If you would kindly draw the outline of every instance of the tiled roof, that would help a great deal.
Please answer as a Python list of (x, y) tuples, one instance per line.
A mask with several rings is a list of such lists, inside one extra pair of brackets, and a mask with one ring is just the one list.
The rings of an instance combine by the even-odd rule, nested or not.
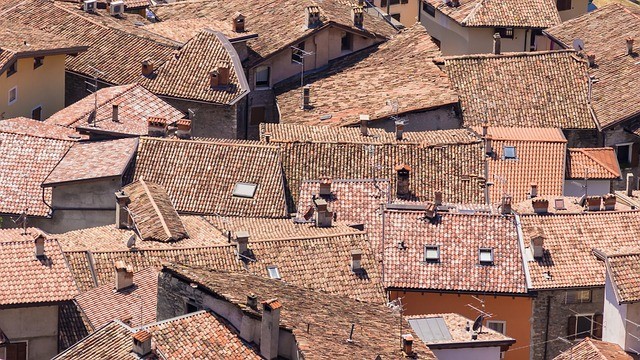
[[(366, 50), (340, 60), (330, 65), (328, 69), (305, 77), (305, 84), (311, 87), (310, 100), (310, 109), (301, 110), (301, 88), (298, 81), (289, 83), (276, 90), (281, 122), (314, 125), (347, 125), (359, 122), (359, 114), (368, 114), (373, 120), (406, 113), (426, 110), (458, 103), (458, 96), (453, 90), (447, 76), (431, 59), (440, 55), (440, 51), (422, 25), (416, 24), (377, 48)], [(331, 115), (330, 119), (321, 121), (321, 117)], [(397, 107), (390, 104), (397, 101)]]
[[(566, 155), (566, 145), (567, 141), (560, 129), (546, 128), (499, 128), (489, 127), (486, 134), (491, 140), (492, 156), (487, 159), (489, 167), (489, 180), (495, 184), (490, 187), (490, 200), (492, 204), (500, 203), (503, 195), (508, 193), (512, 198), (512, 203), (526, 200), (532, 183), (537, 184), (538, 195), (562, 195), (565, 176), (564, 168)], [(505, 158), (505, 151), (507, 147), (515, 147), (515, 159)]]
[(34, 255), (35, 247), (33, 240), (27, 241), (20, 239), (12, 242), (0, 242), (0, 271), (3, 275), (0, 279), (0, 306), (7, 305), (60, 302), (70, 300), (78, 293), (78, 289), (64, 258), (61, 248), (56, 240), (45, 239), (44, 243), (45, 257), (41, 259)]
[(221, 33), (230, 40), (257, 36), (255, 34), (244, 32), (235, 32), (231, 23), (231, 18), (227, 21), (222, 21), (207, 17), (194, 18), (187, 21), (178, 19), (174, 20), (165, 20), (148, 24), (142, 28), (146, 30), (179, 42), (185, 43), (198, 34), (203, 29), (210, 29)]
[(310, 6), (317, 6), (320, 11), (320, 18), (323, 24), (321, 28), (334, 24), (367, 37), (388, 37), (395, 33), (394, 29), (381, 18), (364, 11), (363, 29), (353, 26), (353, 21), (349, 18), (353, 2), (347, 0), (318, 2), (313, 0), (287, 0), (275, 2), (267, 0), (257, 0), (249, 2), (241, 0), (230, 0), (222, 2), (198, 1), (184, 1), (150, 7), (160, 21), (181, 20), (188, 23), (192, 19), (210, 18), (218, 21), (227, 22), (231, 27), (231, 19), (238, 11), (246, 17), (245, 28), (246, 32), (253, 34), (259, 34), (257, 38), (251, 40), (247, 43), (253, 54), (249, 63), (253, 64), (276, 53), (281, 50), (289, 50), (289, 46), (298, 43), (303, 38), (317, 32), (319, 28), (307, 29), (305, 7)]
[(91, 326), (86, 317), (81, 311), (74, 301), (68, 301), (58, 306), (59, 312), (58, 318), (59, 328), (58, 339), (59, 351), (62, 351), (70, 347), (87, 336), (94, 330)]
[[(287, 216), (280, 150), (276, 147), (245, 141), (188, 141), (141, 138), (136, 162), (135, 179), (142, 177), (147, 181), (153, 182), (164, 186), (176, 208), (180, 213), (219, 214), (230, 216), (249, 216), (282, 217)], [(234, 188), (238, 182), (257, 184), (253, 198), (244, 198), (232, 195)]]
[[(512, 208), (517, 214), (531, 214), (535, 213), (533, 206), (533, 201), (536, 199), (544, 199), (548, 201), (548, 213), (555, 214), (559, 214), (580, 213), (588, 211), (587, 205), (580, 205), (581, 197), (559, 196), (543, 196), (538, 196), (534, 199), (528, 199), (518, 203), (513, 203)], [(615, 211), (627, 211), (632, 209), (630, 205), (626, 203), (620, 198), (620, 194), (618, 194), (615, 206)], [(556, 200), (562, 200), (562, 206), (556, 207)], [(601, 208), (604, 209), (603, 203)]]
[[(161, 66), (150, 75), (141, 81), (149, 90), (157, 94), (173, 97), (196, 100), (220, 104), (234, 104), (249, 92), (249, 87), (239, 58), (232, 45), (221, 33), (205, 29), (200, 32), (190, 40), (186, 44)], [(210, 84), (210, 72), (218, 69), (221, 66), (229, 66), (229, 85), (212, 88)]]
[[(465, 203), (484, 202), (484, 174), (483, 151), (479, 138), (469, 131), (464, 129), (451, 130), (429, 131), (419, 135), (410, 132), (407, 142), (401, 141), (388, 142), (372, 139), (369, 144), (359, 142), (343, 142), (338, 138), (315, 136), (319, 140), (295, 140), (289, 136), (281, 140), (284, 172), (287, 179), (287, 190), (293, 201), (290, 206), (294, 208), (302, 181), (320, 179), (325, 177), (339, 179), (391, 179), (392, 196), (396, 195), (396, 174), (395, 167), (403, 163), (411, 167), (409, 186), (412, 198), (419, 200), (433, 200), (434, 192), (439, 190), (443, 192), (443, 200), (447, 202)], [(337, 131), (349, 134), (359, 129), (341, 129)], [(411, 141), (413, 134), (421, 139), (418, 143)], [(281, 142), (272, 137), (271, 143)], [(350, 137), (355, 135), (344, 135)]]
[[(634, 303), (640, 301), (640, 283), (638, 277), (640, 273), (640, 249), (636, 249), (630, 252), (610, 255), (606, 256), (606, 265), (610, 279), (611, 279), (618, 303)], [(617, 249), (611, 249), (615, 252)]]
[[(527, 292), (525, 277), (514, 218), (510, 216), (493, 215), (439, 214), (432, 222), (425, 218), (424, 212), (385, 210), (384, 227), (385, 246), (384, 251), (384, 271), (385, 287), (399, 289), (423, 289), (522, 294)], [(424, 262), (425, 245), (439, 245), (440, 262)], [(479, 248), (492, 248), (494, 260), (492, 265), (481, 265), (479, 259)]]
[[(597, 120), (603, 129), (640, 114), (640, 94), (636, 91), (627, 90), (640, 87), (640, 79), (637, 75), (639, 70), (637, 50), (640, 39), (640, 12), (619, 4), (611, 4), (546, 30), (548, 34), (568, 48), (572, 48), (574, 39), (581, 39), (584, 43), (584, 51), (595, 55), (596, 67), (589, 68), (589, 73), (596, 78), (591, 89), (592, 104)], [(635, 56), (626, 55), (626, 38), (635, 39)]]
[[(570, 51), (555, 51), (551, 52), (519, 53), (509, 53), (501, 55), (469, 55), (445, 59), (445, 70), (459, 95), (464, 126), (480, 126), (487, 121), (489, 126), (520, 127), (550, 127), (566, 129), (594, 129), (596, 126), (589, 109), (588, 100), (587, 67), (586, 62)], [(513, 94), (528, 94), (525, 100)]]
[[(276, 298), (282, 305), (280, 316), (280, 326), (291, 330), (303, 358), (339, 358), (372, 359), (379, 355), (384, 359), (395, 359), (403, 356), (400, 350), (397, 328), (400, 319), (385, 306), (359, 302), (345, 297), (322, 293), (294, 286), (284, 282), (271, 280), (245, 273), (229, 273), (175, 265), (166, 265), (162, 271), (175, 274), (180, 278), (195, 283), (218, 298), (234, 304), (246, 313), (261, 315), (261, 309), (255, 310), (246, 307), (246, 296), (250, 293), (256, 294), (259, 302)], [(431, 359), (435, 357), (410, 329), (405, 321), (403, 328), (415, 338), (413, 348), (419, 359)], [(352, 324), (355, 325), (353, 338), (358, 346), (353, 346), (347, 342)]]
[(523, 2), (518, 0), (460, 0), (460, 7), (454, 7), (440, 0), (422, 0), (432, 5), (448, 17), (455, 21), (462, 26), (475, 27), (505, 27), (528, 28), (544, 28), (559, 24), (561, 20), (557, 10), (555, 2), (550, 0), (536, 0), (527, 2)]
[(71, 359), (101, 360), (106, 359), (126, 360), (140, 358), (132, 353), (133, 335), (137, 332), (144, 330), (150, 335), (155, 346), (152, 358), (183, 359), (245, 359), (262, 359), (258, 355), (254, 346), (248, 344), (240, 339), (238, 332), (224, 321), (211, 313), (204, 311), (197, 312), (137, 328), (131, 328), (119, 321), (112, 321), (66, 351), (55, 357), (56, 360)]
[[(0, 152), (2, 156), (0, 162), (0, 213), (8, 214), (20, 214), (27, 208), (27, 215), (38, 216), (45, 216), (49, 213), (49, 209), (43, 200), (51, 204), (51, 189), (41, 189), (40, 185), (74, 143), (69, 137), (54, 133), (58, 129), (68, 130), (56, 126), (43, 124), (34, 120), (21, 119), (0, 120)], [(37, 123), (38, 126), (30, 127)], [(50, 136), (48, 130), (52, 130)]]
[[(3, 11), (2, 16), (8, 21), (18, 24), (26, 24), (45, 32), (58, 34), (68, 39), (82, 42), (89, 46), (88, 50), (74, 57), (67, 57), (66, 70), (90, 76), (96, 75), (92, 67), (104, 72), (98, 77), (103, 81), (112, 84), (128, 84), (141, 80), (141, 64), (143, 60), (149, 59), (158, 66), (171, 56), (173, 52), (177, 47), (177, 43), (169, 40), (162, 40), (156, 36), (153, 40), (150, 36), (144, 37), (132, 30), (122, 26), (118, 27), (113, 20), (103, 21), (99, 15), (94, 15), (83, 12), (77, 4), (66, 5), (59, 2), (52, 2), (44, 0), (27, 0)], [(128, 28), (135, 28), (132, 23)], [(35, 17), (38, 21), (34, 22)]]
[[(324, 291), (329, 293), (363, 301), (381, 304), (385, 301), (377, 262), (365, 233), (349, 233), (340, 235), (258, 241), (249, 241), (252, 257), (255, 261), (247, 261), (248, 269), (253, 274), (269, 277), (267, 266), (277, 266), (282, 280), (287, 283), (305, 288)], [(361, 270), (351, 271), (351, 253), (354, 249), (362, 251)]]
[(605, 148), (568, 148), (566, 179), (583, 179), (586, 177), (590, 179), (610, 179), (612, 180), (620, 178), (621, 173), (616, 154), (613, 148), (609, 147)]
[(73, 145), (42, 183), (42, 187), (49, 187), (64, 183), (87, 180), (123, 176), (134, 157), (138, 144), (138, 138), (127, 138), (123, 139), (95, 142), (78, 142)]
[[(133, 84), (103, 88), (97, 92), (98, 108), (95, 126), (87, 122), (94, 109), (95, 95), (92, 94), (52, 115), (44, 122), (92, 132), (129, 135), (148, 135), (148, 129), (147, 118), (152, 117), (159, 117), (167, 119), (170, 124), (184, 117), (184, 114), (167, 103), (140, 85)], [(118, 107), (118, 122), (112, 121), (113, 115), (113, 107), (116, 103)]]
[(18, 135), (25, 135), (47, 139), (75, 141), (88, 138), (77, 134), (75, 131), (65, 128), (52, 125), (44, 122), (22, 117), (0, 120), (0, 132)]
[(43, 233), (40, 229), (33, 227), (27, 227), (26, 232), (21, 228), (6, 228), (0, 230), (0, 243), (5, 242), (26, 241), (30, 241), (34, 239), (38, 234)]
[(553, 215), (521, 215), (521, 219), (523, 238), (525, 246), (529, 246), (531, 237), (538, 234), (542, 233), (544, 237), (543, 246), (544, 251), (542, 259), (535, 259), (526, 263), (529, 269), (533, 289), (545, 289), (594, 286), (603, 286), (605, 282), (605, 267), (603, 262), (598, 260), (592, 253), (592, 248), (604, 251), (637, 245), (637, 240), (640, 236), (640, 212), (634, 211), (621, 212), (586, 212), (581, 214)]
[(129, 196), (130, 203), (127, 205), (128, 211), (134, 223), (135, 228), (142, 239), (167, 242), (180, 240), (189, 236), (181, 219), (177, 213), (169, 197), (164, 188), (160, 185), (144, 181), (141, 177), (138, 180), (124, 187), (122, 191)]
[(406, 317), (411, 325), (412, 320), (427, 319), (434, 319), (441, 318), (447, 328), (440, 331), (447, 330), (450, 336), (450, 339), (427, 340), (423, 337), (421, 332), (414, 328), (414, 330), (431, 349), (446, 348), (451, 348), (455, 346), (454, 344), (459, 344), (459, 347), (465, 347), (469, 345), (469, 342), (473, 342), (474, 347), (509, 345), (515, 343), (514, 339), (486, 327), (483, 327), (481, 332), (477, 333), (477, 340), (471, 340), (471, 332), (465, 329), (470, 323), (473, 324), (473, 320), (455, 313), (445, 313), (441, 314), (415, 315)]
[(82, 293), (76, 297), (76, 302), (88, 319), (93, 328), (99, 328), (111, 321), (117, 319), (131, 326), (142, 326), (156, 321), (158, 271), (152, 267), (133, 273), (133, 286), (118, 291), (114, 291), (114, 284), (106, 284)]
[(554, 360), (631, 360), (634, 358), (627, 353), (617, 344), (596, 340), (588, 337), (586, 338), (554, 358)]

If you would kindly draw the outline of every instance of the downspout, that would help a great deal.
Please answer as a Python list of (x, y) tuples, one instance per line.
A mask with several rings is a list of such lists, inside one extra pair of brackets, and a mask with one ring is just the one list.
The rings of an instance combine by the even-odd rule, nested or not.
[(50, 209), (50, 217), (54, 216), (53, 215), (54, 209), (46, 202), (45, 195), (45, 189), (46, 188), (42, 187), (42, 200), (45, 205)]
[(549, 327), (550, 308), (551, 306), (551, 296), (547, 296), (547, 305), (546, 318), (545, 335), (544, 344), (545, 344), (544, 348), (544, 352), (543, 359), (545, 360), (547, 359), (548, 345), (548, 341), (549, 333), (548, 335)]

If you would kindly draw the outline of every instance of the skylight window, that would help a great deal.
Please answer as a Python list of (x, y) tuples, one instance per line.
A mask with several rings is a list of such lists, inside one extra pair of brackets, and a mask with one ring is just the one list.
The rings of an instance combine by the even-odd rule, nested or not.
[(249, 183), (239, 182), (235, 184), (232, 195), (233, 194), (234, 197), (246, 198), (250, 199), (254, 198), (255, 193), (258, 185), (253, 183)]
[(503, 148), (504, 158), (505, 159), (515, 159), (517, 158), (516, 154), (516, 150), (515, 146), (506, 146)]
[(479, 251), (479, 261), (481, 265), (493, 265), (494, 261), (494, 253), (492, 248), (480, 248)]
[(440, 259), (440, 250), (439, 245), (425, 245), (424, 248), (424, 261), (427, 262), (438, 262)]
[(267, 267), (268, 272), (271, 279), (277, 279), (277, 280), (281, 279), (281, 277), (277, 266), (273, 265)]

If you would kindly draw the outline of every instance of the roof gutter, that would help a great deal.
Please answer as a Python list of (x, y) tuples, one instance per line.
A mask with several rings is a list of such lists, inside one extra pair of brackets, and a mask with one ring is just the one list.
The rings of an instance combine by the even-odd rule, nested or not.
[(521, 254), (525, 276), (526, 285), (528, 290), (532, 290), (533, 286), (532, 285), (531, 277), (528, 265), (528, 260), (525, 252), (526, 250), (522, 231), (522, 227), (520, 217), (518, 214), (514, 214), (514, 218), (518, 237), (518, 241), (521, 252)]

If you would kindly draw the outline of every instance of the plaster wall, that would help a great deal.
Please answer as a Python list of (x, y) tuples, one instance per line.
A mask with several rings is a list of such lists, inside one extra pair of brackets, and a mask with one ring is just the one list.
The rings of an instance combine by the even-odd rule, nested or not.
[(50, 359), (57, 354), (58, 346), (58, 305), (47, 306), (29, 307), (0, 309), (0, 327), (7, 337), (12, 341), (27, 341), (28, 360)]

